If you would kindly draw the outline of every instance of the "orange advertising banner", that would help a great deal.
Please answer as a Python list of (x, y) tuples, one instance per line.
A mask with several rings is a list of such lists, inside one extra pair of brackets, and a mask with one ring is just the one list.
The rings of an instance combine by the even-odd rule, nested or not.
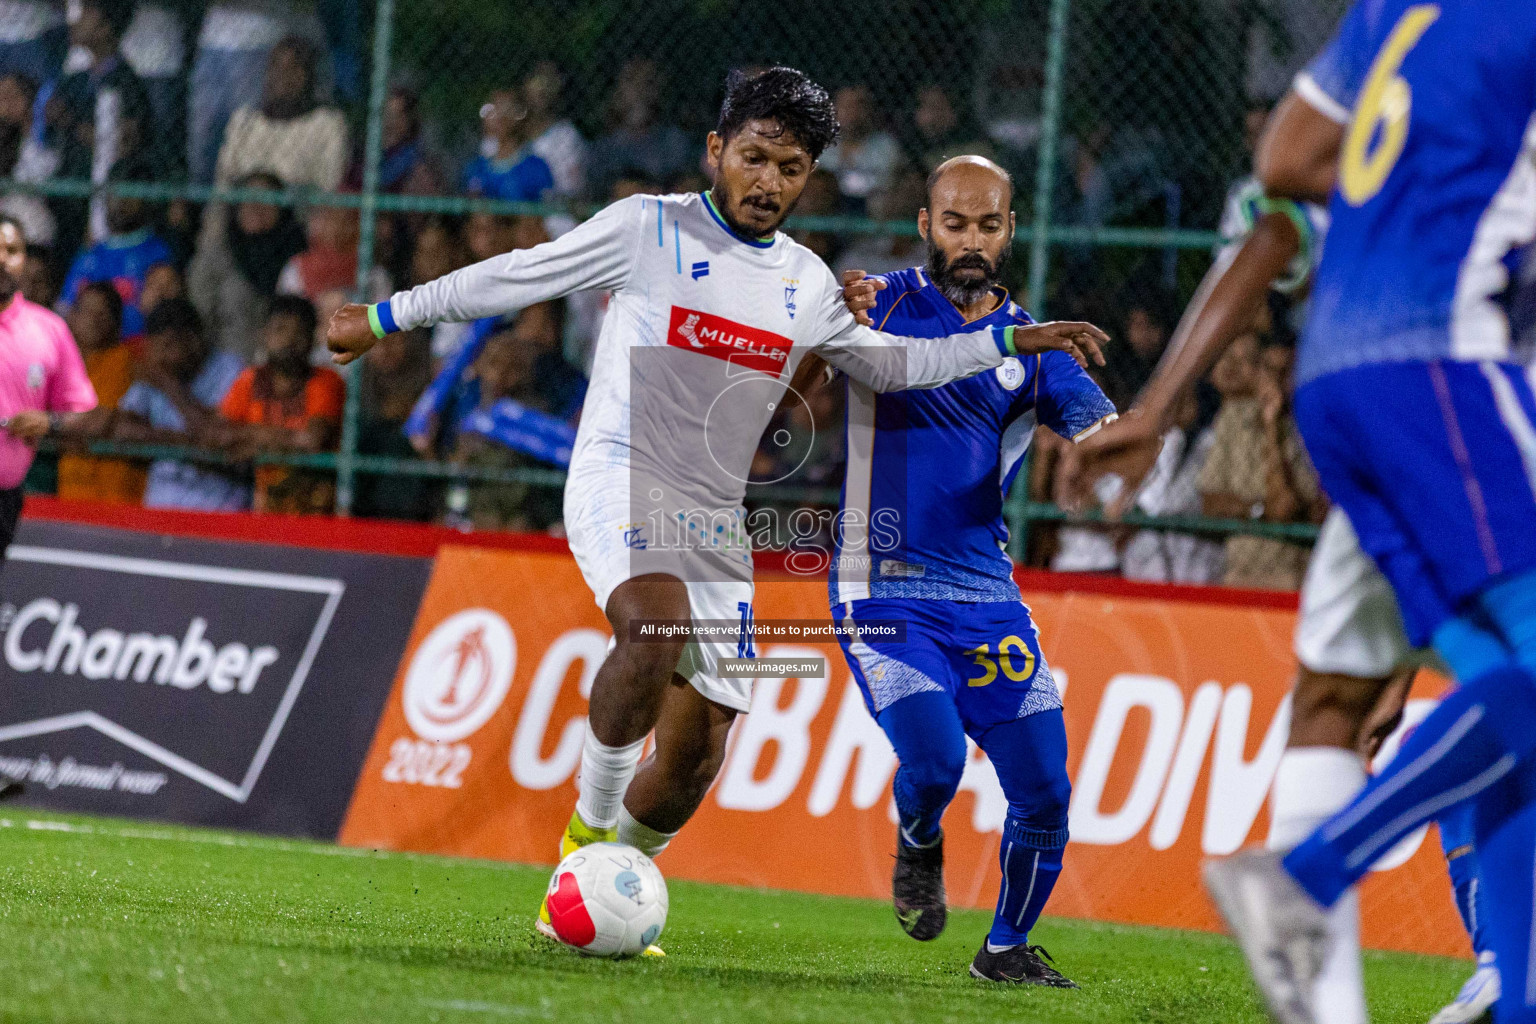
[[(1074, 787), (1065, 870), (1046, 912), (1053, 915), (1206, 930), (1219, 926), (1198, 882), (1199, 862), (1265, 837), (1267, 798), (1288, 725), (1293, 612), (1266, 607), (1093, 592), (1033, 592), (1023, 593), (1040, 626), (1043, 651), (1063, 689)], [(551, 864), (573, 804), (587, 697), (610, 634), (569, 555), (450, 547), (442, 549), (339, 838), (348, 845)], [(759, 643), (760, 657), (825, 658), (824, 677), (758, 680), (751, 714), (739, 717), (720, 778), (699, 812), (659, 861), (670, 877), (886, 899), (895, 834), (891, 788), (896, 756), (867, 712), (836, 643)], [(1363, 935), (1367, 946), (1446, 955), (1469, 955), (1433, 830), (1412, 836), (1384, 859), (1363, 889)], [(985, 755), (975, 749), (946, 822), (947, 886), (953, 905), (991, 907), (1000, 882), (996, 856), (1007, 804)], [(825, 583), (818, 579), (759, 579), (755, 620), (827, 620)], [(1444, 681), (1421, 673), (1404, 727), (1426, 715)]]

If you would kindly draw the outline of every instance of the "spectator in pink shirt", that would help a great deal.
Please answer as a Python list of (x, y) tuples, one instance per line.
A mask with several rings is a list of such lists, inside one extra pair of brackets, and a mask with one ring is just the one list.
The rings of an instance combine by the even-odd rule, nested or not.
[(0, 214), (0, 428), (0, 551), (11, 542), (22, 506), (22, 484), (35, 454), (35, 443), (45, 435), (69, 433), (79, 415), (94, 408), (98, 401), (79, 351), (64, 320), (44, 307), (33, 304), (19, 293), (26, 256), (26, 241), (20, 225), (16, 220)]

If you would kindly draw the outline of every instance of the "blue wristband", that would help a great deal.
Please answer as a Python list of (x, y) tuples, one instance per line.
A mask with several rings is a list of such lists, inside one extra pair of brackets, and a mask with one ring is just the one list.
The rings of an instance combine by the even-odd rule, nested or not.
[(1005, 356), (1017, 355), (1014, 340), (1015, 325), (995, 325), (991, 330), (994, 342), (1000, 353)]
[(399, 328), (393, 316), (390, 302), (386, 301), (368, 306), (368, 314), (370, 326), (376, 337), (382, 339), (386, 334), (398, 332)]

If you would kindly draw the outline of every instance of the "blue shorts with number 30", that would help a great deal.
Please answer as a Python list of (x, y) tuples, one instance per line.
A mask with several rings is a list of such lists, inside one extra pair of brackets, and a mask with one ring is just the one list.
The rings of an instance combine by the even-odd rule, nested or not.
[[(838, 623), (867, 624), (871, 636), (843, 636), (839, 642), (872, 715), (877, 715), (899, 699), (922, 691), (948, 693), (954, 701), (967, 733), (974, 736), (998, 724), (1062, 706), (1059, 691), (1040, 651), (1038, 632), (1023, 602), (971, 602), (916, 599), (864, 599), (832, 607), (831, 614)], [(883, 639), (874, 636), (877, 626), (905, 624), (905, 638)]]

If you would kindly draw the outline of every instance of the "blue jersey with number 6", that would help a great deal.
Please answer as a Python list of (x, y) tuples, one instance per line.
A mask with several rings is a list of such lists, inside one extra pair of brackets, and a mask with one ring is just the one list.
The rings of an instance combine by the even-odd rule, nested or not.
[(1298, 78), (1294, 87), (1303, 100), (1344, 126), (1337, 187), (1330, 206), (1331, 228), (1313, 291), (1312, 309), (1298, 359), (1298, 383), (1365, 364), (1443, 359), (1508, 361), (1528, 359), (1532, 337), (1531, 241), (1536, 232), (1536, 8), (1532, 0), (1444, 0), (1440, 3), (1412, 3), (1407, 0), (1360, 0), (1347, 12), (1334, 39)]
[(1324, 489), (1354, 524), (1361, 543), (1393, 585), (1411, 642), (1422, 646), (1468, 615), (1492, 582), (1536, 572), (1536, 401), (1530, 369), (1536, 196), (1536, 7), (1530, 0), (1446, 0), (1440, 3), (1362, 0), (1346, 14), (1336, 37), (1296, 81), (1297, 96), (1344, 127), (1328, 239), (1316, 276), (1309, 319), (1297, 365), (1296, 420)]

